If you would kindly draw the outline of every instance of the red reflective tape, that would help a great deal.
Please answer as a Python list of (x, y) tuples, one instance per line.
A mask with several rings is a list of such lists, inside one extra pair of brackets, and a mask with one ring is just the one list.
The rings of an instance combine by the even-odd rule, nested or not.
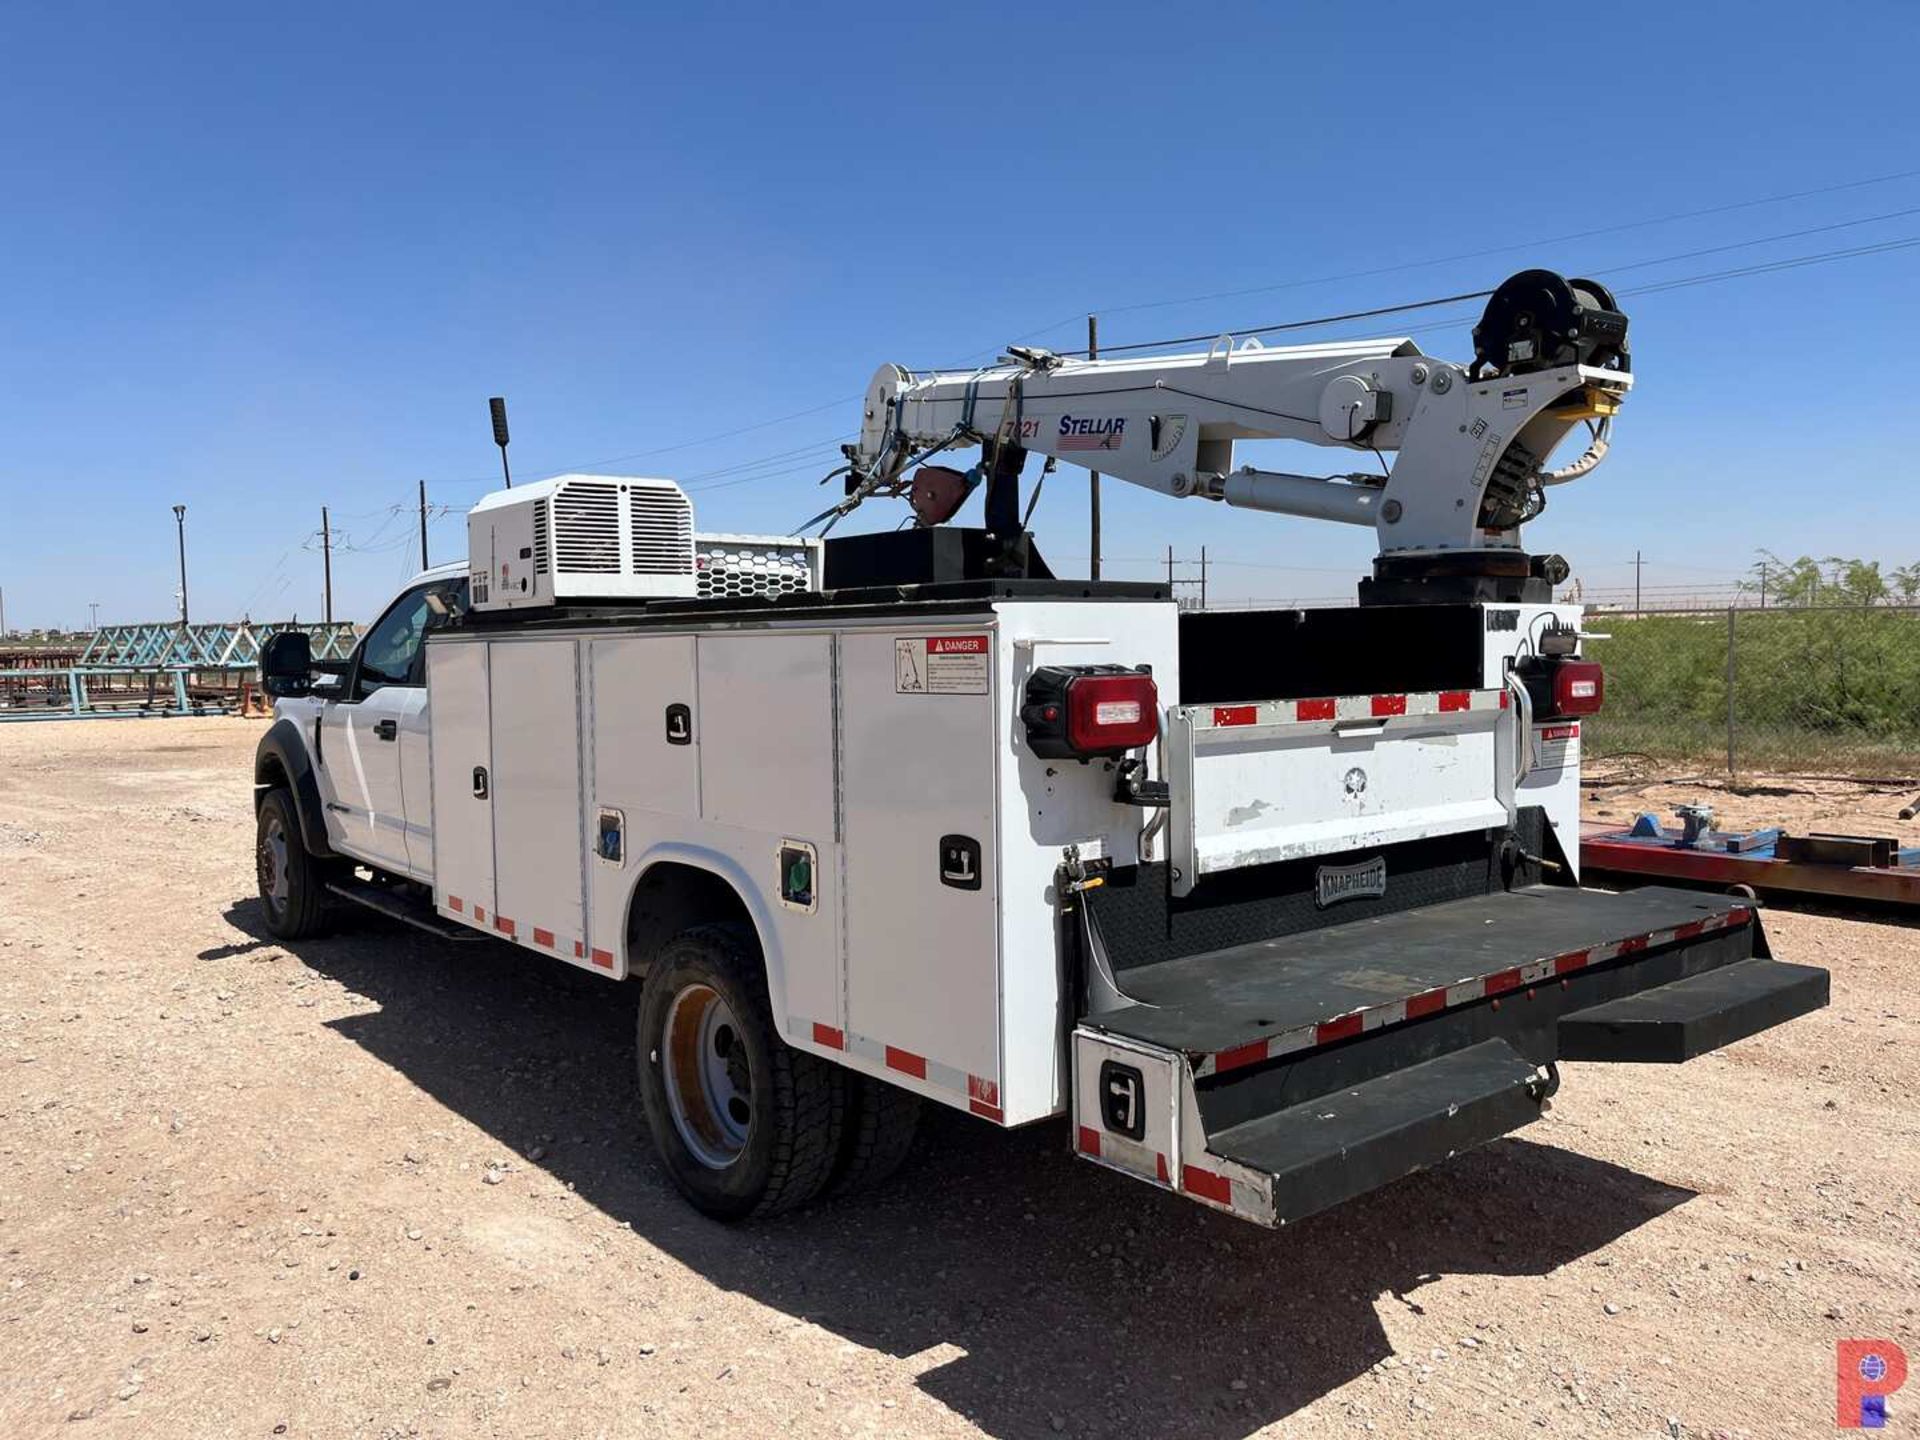
[(1704, 933), (1706, 928), (1706, 923), (1703, 919), (1682, 924), (1674, 929), (1674, 938), (1678, 940), (1693, 939)]
[(535, 944), (551, 949), (555, 943), (554, 933), (536, 926), (533, 930), (533, 939)]
[(840, 1029), (817, 1022), (812, 1022), (812, 1036), (815, 1043), (835, 1050), (844, 1050), (845, 1046), (844, 1032)]
[(1360, 1034), (1365, 1026), (1362, 1014), (1355, 1013), (1316, 1026), (1315, 1035), (1316, 1044), (1325, 1045)]
[(1156, 1152), (1156, 1178), (1162, 1183), (1170, 1183), (1169, 1167), (1166, 1156)]
[(1231, 1206), (1231, 1183), (1226, 1177), (1189, 1165), (1183, 1165), (1182, 1186), (1186, 1191), (1226, 1206)]
[(967, 1091), (970, 1100), (981, 1102), (991, 1107), (999, 1107), (999, 1092), (997, 1082), (970, 1074), (967, 1078)]
[(515, 922), (496, 914), (494, 918), (494, 925), (497, 930), (511, 938), (516, 936)]
[(1590, 952), (1585, 950), (1561, 955), (1554, 960), (1554, 969), (1556, 974), (1565, 974), (1586, 967), (1590, 960)]
[(575, 958), (585, 958), (585, 950), (581, 941), (576, 940), (573, 944), (573, 953)]
[(1485, 983), (1485, 993), (1490, 996), (1499, 994), (1518, 988), (1522, 983), (1522, 974), (1520, 968), (1511, 968), (1486, 977)]
[(1420, 1018), (1440, 1011), (1446, 1008), (1447, 1000), (1446, 988), (1442, 987), (1410, 997), (1406, 1002), (1406, 1015), (1409, 1020)]
[(1403, 694), (1389, 694), (1387, 695), (1376, 695), (1371, 698), (1371, 714), (1376, 717), (1403, 715), (1407, 712), (1407, 696)]
[(1620, 941), (1618, 948), (1620, 954), (1634, 953), (1643, 951), (1648, 948), (1650, 937), (1645, 934)]
[(1257, 722), (1258, 708), (1254, 705), (1238, 705), (1236, 706), (1216, 706), (1213, 710), (1213, 725), (1223, 727), (1252, 725)]
[(1747, 923), (1751, 918), (1753, 912), (1749, 908), (1742, 906), (1735, 906), (1728, 913), (1726, 922), (1730, 925), (1738, 925)]
[(1500, 709), (1506, 709), (1510, 707), (1510, 693), (1503, 688), (1499, 697)]
[(1439, 693), (1439, 711), (1444, 712), (1462, 711), (1470, 709), (1472, 698), (1471, 691), (1445, 691)]
[(460, 897), (448, 895), (447, 900), (449, 908), (457, 913), (464, 911), (464, 902)]
[(479, 923), (484, 923), (486, 919), (486, 912), (484, 908), (476, 905), (474, 909), (473, 914), (475, 921)]
[(1217, 1073), (1260, 1063), (1268, 1058), (1268, 1041), (1264, 1038), (1233, 1047), (1217, 1053), (1214, 1058), (1214, 1068)]
[(1296, 717), (1299, 721), (1322, 720), (1333, 720), (1336, 715), (1336, 700), (1329, 698), (1296, 701)]
[(885, 1063), (887, 1067), (907, 1074), (915, 1078), (924, 1080), (926, 1075), (926, 1060), (922, 1056), (888, 1045), (885, 1049)]
[(597, 948), (593, 948), (590, 956), (592, 964), (599, 967), (610, 969), (614, 967), (614, 958), (610, 951)]
[(1078, 1127), (1077, 1142), (1077, 1149), (1083, 1153), (1098, 1156), (1101, 1150), (1099, 1132), (1088, 1126), (1082, 1125)]
[(969, 1099), (969, 1108), (972, 1113), (997, 1123), (1003, 1122), (1003, 1112), (1001, 1108), (977, 1099)]

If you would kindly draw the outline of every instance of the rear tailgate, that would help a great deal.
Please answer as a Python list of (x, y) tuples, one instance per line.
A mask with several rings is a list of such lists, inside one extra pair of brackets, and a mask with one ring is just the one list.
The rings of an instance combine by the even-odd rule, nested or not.
[(1677, 1064), (1826, 1004), (1827, 972), (1770, 959), (1755, 909), (1739, 900), (1653, 887), (1618, 895), (1553, 885), (1499, 891), (1160, 958), (1137, 943), (1138, 909), (1104, 885), (1086, 893), (1083, 934), (1111, 985), (1075, 1028), (1076, 1149), (1085, 1156), (1266, 1225), (1287, 1223), (1529, 1123), (1556, 1085), (1559, 1058)]
[[(1167, 726), (1173, 894), (1187, 896), (1202, 876), (1257, 865), (1509, 825), (1513, 818), (1514, 732), (1504, 689), (1461, 690), (1172, 707)], [(1366, 884), (1367, 876), (1331, 877), (1328, 883)]]

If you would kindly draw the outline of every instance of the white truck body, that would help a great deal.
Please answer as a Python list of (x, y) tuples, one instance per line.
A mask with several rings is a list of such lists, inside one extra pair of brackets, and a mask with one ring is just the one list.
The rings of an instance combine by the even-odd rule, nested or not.
[[(915, 1095), (1009, 1127), (1071, 1113), (1074, 1150), (1098, 1163), (1264, 1224), (1283, 1224), (1530, 1122), (1557, 1086), (1559, 1058), (1679, 1062), (1825, 1003), (1826, 972), (1772, 962), (1751, 906), (1674, 890), (1603, 896), (1578, 887), (1579, 722), (1603, 701), (1600, 667), (1580, 658), (1579, 607), (1549, 603), (1566, 562), (1522, 550), (1519, 532), (1559, 486), (1596, 468), (1631, 380), (1626, 319), (1603, 286), (1530, 269), (1491, 292), (1469, 367), (1433, 359), (1403, 340), (1084, 361), (1023, 348), (979, 371), (876, 374), (829, 524), (882, 494), (908, 498), (918, 527), (810, 543), (693, 536), (691, 510), (672, 481), (572, 475), (488, 497), (471, 514), (468, 564), (421, 577), (372, 628), (343, 675), (321, 688), (298, 649), (267, 677), (281, 711), (258, 756), (261, 894), (278, 935), (315, 933), (326, 891), (423, 923), (476, 931), (639, 988), (639, 1099), (674, 1184), (710, 1215), (766, 1213), (887, 1170), (906, 1153)], [(1187, 614), (1160, 588), (1055, 580), (1032, 545), (1018, 491), (1030, 449), (1172, 495), (1376, 526), (1381, 552), (1351, 609)], [(1397, 458), (1390, 472), (1311, 477), (1233, 468), (1235, 443), (1262, 435)], [(925, 462), (957, 445), (982, 448), (967, 472)], [(1586, 453), (1551, 471), (1548, 455), (1584, 426)], [(944, 525), (982, 487), (983, 529)]]

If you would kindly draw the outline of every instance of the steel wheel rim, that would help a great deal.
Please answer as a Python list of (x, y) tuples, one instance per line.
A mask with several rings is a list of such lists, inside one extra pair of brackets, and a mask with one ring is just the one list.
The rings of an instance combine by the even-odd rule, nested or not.
[(752, 1076), (740, 1027), (727, 1001), (711, 986), (697, 983), (684, 986), (674, 997), (666, 1016), (662, 1042), (661, 1069), (668, 1109), (679, 1136), (695, 1159), (708, 1169), (723, 1170), (736, 1161), (746, 1147), (752, 1124)]
[(270, 816), (263, 828), (257, 847), (257, 869), (261, 895), (270, 908), (277, 912), (284, 909), (289, 897), (288, 864), (288, 843), (284, 827), (278, 816)]

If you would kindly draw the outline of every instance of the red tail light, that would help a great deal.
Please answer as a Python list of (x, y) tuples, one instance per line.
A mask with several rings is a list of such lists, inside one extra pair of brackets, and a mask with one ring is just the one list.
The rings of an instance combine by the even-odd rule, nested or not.
[(1561, 660), (1556, 667), (1553, 676), (1553, 696), (1555, 708), (1559, 714), (1581, 716), (1594, 714), (1601, 709), (1604, 701), (1604, 673), (1599, 663), (1577, 660)]
[(1536, 721), (1565, 717), (1577, 717), (1595, 714), (1603, 707), (1605, 688), (1603, 669), (1598, 663), (1574, 658), (1536, 657), (1518, 662), (1514, 674), (1526, 684)]
[(1028, 680), (1022, 714), (1032, 752), (1045, 758), (1082, 758), (1118, 754), (1153, 742), (1158, 732), (1157, 688), (1149, 672), (1111, 666), (1057, 667), (1042, 667)]

